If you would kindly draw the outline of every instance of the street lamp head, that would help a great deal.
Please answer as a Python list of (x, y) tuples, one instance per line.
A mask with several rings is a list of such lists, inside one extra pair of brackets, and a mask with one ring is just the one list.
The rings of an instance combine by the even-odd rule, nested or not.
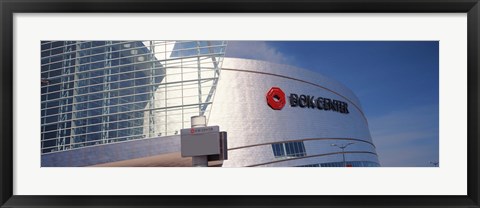
[(355, 144), (352, 142), (345, 144), (341, 147), (345, 148), (349, 146), (350, 145)]

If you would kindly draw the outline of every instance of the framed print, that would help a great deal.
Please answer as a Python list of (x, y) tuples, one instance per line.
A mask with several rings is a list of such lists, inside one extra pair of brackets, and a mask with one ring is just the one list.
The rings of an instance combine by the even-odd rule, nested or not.
[(479, 1), (334, 1), (295, 2), (291, 1), (224, 2), (218, 1), (118, 1), (66, 2), (60, 1), (2, 1), (1, 82), (1, 207), (102, 206), (138, 207), (283, 206), (296, 207), (429, 206), (478, 207), (478, 113)]

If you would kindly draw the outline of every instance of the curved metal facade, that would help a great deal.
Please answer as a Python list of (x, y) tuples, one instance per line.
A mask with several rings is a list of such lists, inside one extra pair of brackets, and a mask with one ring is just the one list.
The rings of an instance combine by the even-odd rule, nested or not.
[[(223, 131), (228, 131), (229, 160), (224, 161), (223, 167), (260, 166), (330, 166), (343, 161), (341, 150), (331, 144), (340, 144), (355, 143), (345, 148), (345, 158), (348, 166), (378, 166), (378, 160), (368, 127), (368, 123), (362, 111), (357, 97), (347, 88), (338, 82), (316, 73), (293, 67), (252, 60), (225, 58), (223, 64), (221, 73), (210, 116), (208, 120), (208, 125), (219, 125)], [(274, 86), (283, 90), (287, 96), (291, 93), (302, 94), (334, 99), (348, 103), (348, 114), (309, 108), (290, 107), (289, 102), (280, 110), (274, 110), (266, 103), (266, 93)], [(275, 149), (280, 146), (287, 152), (300, 153), (294, 154), (275, 155)]]

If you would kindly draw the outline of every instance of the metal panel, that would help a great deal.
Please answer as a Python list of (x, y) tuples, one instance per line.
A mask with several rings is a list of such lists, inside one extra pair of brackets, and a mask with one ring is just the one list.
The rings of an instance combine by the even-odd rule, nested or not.
[(205, 127), (185, 129), (181, 129), (181, 153), (182, 157), (203, 156), (207, 155), (220, 154), (220, 143), (219, 126), (212, 126), (210, 127)]

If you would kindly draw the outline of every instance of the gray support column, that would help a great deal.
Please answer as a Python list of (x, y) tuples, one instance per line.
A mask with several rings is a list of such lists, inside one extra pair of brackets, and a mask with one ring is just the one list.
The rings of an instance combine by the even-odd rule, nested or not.
[(192, 166), (195, 167), (208, 167), (208, 161), (207, 156), (195, 156), (193, 157), (192, 158)]
[[(208, 167), (208, 159), (206, 155), (202, 156), (193, 156), (192, 159), (192, 166), (195, 167)], [(204, 116), (194, 116), (192, 117), (191, 118), (191, 128), (200, 127), (206, 127), (206, 117)]]
[(201, 66), (200, 57), (201, 53), (200, 48), (200, 41), (196, 41), (197, 46), (197, 63), (198, 81), (198, 95), (199, 111), (199, 115), (203, 115), (202, 108), (202, 104), (201, 106), (202, 100), (202, 95), (201, 72)]

